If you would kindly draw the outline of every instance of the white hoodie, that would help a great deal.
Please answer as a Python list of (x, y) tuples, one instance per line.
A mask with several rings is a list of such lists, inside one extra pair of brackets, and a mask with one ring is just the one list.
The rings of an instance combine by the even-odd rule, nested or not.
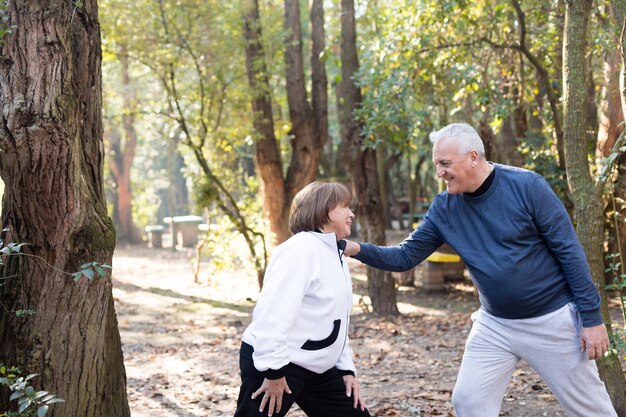
[(263, 287), (253, 313), (252, 322), (243, 335), (243, 341), (254, 348), (253, 359), (255, 368), (261, 372), (271, 369), (276, 371), (289, 363), (295, 364), (316, 373), (322, 373), (334, 367), (356, 373), (348, 340), (348, 329), (350, 313), (352, 306), (352, 284), (347, 262), (340, 262), (335, 233), (299, 232), (274, 249), (265, 275)]

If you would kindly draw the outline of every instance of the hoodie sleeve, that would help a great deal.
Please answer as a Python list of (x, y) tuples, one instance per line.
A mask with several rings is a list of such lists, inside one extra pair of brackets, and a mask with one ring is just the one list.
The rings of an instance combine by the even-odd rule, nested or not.
[(283, 375), (274, 371), (279, 370), (290, 362), (287, 340), (288, 333), (299, 314), (303, 298), (311, 283), (312, 271), (315, 267), (311, 259), (310, 254), (303, 245), (304, 241), (299, 240), (294, 242), (285, 242), (284, 246), (277, 248), (272, 256), (265, 275), (263, 287), (253, 314), (253, 321), (255, 337), (253, 359), (256, 369), (267, 374), (272, 380)]

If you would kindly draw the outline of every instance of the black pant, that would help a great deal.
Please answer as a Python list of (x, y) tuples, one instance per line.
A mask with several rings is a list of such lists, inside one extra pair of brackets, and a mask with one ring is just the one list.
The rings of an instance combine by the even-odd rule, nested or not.
[[(370, 417), (369, 411), (353, 407), (353, 397), (346, 397), (343, 377), (336, 368), (332, 368), (322, 374), (318, 374), (296, 365), (290, 363), (285, 369), (285, 375), (292, 394), (284, 393), (280, 413), (274, 413), (273, 417), (284, 417), (294, 402), (310, 417)], [(264, 379), (263, 374), (254, 367), (252, 356), (252, 346), (243, 343), (240, 353), (240, 364), (242, 384), (240, 390), (235, 417), (259, 417), (268, 415), (268, 404), (263, 412), (259, 412), (262, 395), (253, 400), (251, 398), (252, 393), (259, 389)]]

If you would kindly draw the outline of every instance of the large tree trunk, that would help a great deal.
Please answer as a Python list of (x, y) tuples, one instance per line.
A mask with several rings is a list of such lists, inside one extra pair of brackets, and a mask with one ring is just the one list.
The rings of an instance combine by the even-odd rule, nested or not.
[(316, 130), (319, 142), (319, 146), (323, 148), (328, 140), (328, 83), (324, 60), (322, 58), (325, 46), (325, 38), (324, 19), (323, 0), (313, 0), (311, 4), (310, 14), (311, 24), (311, 70), (312, 92), (312, 105), (316, 126)]
[[(619, 49), (604, 51), (604, 57), (603, 86), (601, 92), (601, 99), (599, 109), (599, 125), (596, 149), (596, 157), (600, 159), (608, 157), (613, 147), (623, 130), (624, 114), (622, 110), (620, 89), (619, 85), (620, 65), (621, 59)], [(618, 253), (621, 248), (618, 242), (626, 243), (626, 223), (610, 221), (607, 227), (608, 231), (608, 254)], [(613, 196), (617, 199), (626, 200), (626, 165), (624, 165), (626, 159), (623, 155), (618, 159), (619, 173), (613, 185)], [(612, 216), (616, 215), (615, 210), (622, 212), (619, 204), (614, 205), (610, 203), (605, 207), (609, 217), (613, 220)], [(607, 259), (605, 263), (607, 267), (615, 260)], [(612, 279), (612, 273), (607, 271), (607, 278)]]
[[(287, 201), (291, 201), (296, 193), (309, 183), (316, 179), (320, 162), (323, 145), (319, 138), (313, 110), (308, 101), (304, 74), (302, 44), (302, 37), (299, 1), (285, 0), (285, 55), (287, 90), (287, 99), (291, 123), (291, 129), (290, 133), (293, 137), (291, 141), (292, 155), (286, 178), (287, 188)], [(320, 73), (315, 75), (315, 95), (319, 96), (322, 81)], [(314, 47), (322, 51), (323, 45), (318, 45), (319, 39), (317, 39)], [(321, 113), (323, 109), (317, 109)]]
[[(362, 150), (361, 124), (354, 118), (354, 112), (361, 103), (362, 99), (360, 88), (354, 83), (353, 78), (358, 69), (358, 59), (356, 47), (356, 24), (354, 14), (354, 0), (341, 0), (341, 46), (342, 80), (341, 88), (343, 105), (342, 109), (341, 120), (351, 146), (350, 151), (351, 175), (358, 206), (357, 211), (360, 223), (364, 228), (366, 240), (378, 245), (385, 245), (385, 234), (382, 199), (377, 168), (376, 151), (370, 148)], [(374, 312), (383, 315), (398, 314), (395, 283), (390, 273), (369, 267), (367, 271), (369, 292)]]
[(115, 183), (116, 200), (113, 209), (113, 217), (116, 228), (118, 242), (137, 243), (141, 241), (140, 234), (133, 221), (132, 214), (132, 200), (131, 171), (137, 144), (137, 134), (134, 126), (135, 122), (135, 115), (136, 99), (130, 80), (129, 61), (125, 46), (121, 46), (120, 62), (122, 67), (123, 101), (123, 116), (122, 114), (123, 137), (114, 133), (110, 135), (110, 150), (111, 158), (109, 163), (111, 174)]
[(274, 130), (271, 96), (262, 41), (262, 31), (259, 13), (258, 0), (242, 0), (242, 5), (246, 43), (246, 64), (249, 84), (253, 93), (252, 104), (254, 129), (257, 136), (255, 140), (255, 161), (262, 180), (264, 203), (264, 208), (269, 218), (271, 231), (274, 235), (273, 243), (278, 244), (286, 240), (290, 234), (288, 228), (288, 207), (289, 201), (286, 196), (285, 181), (283, 175), (281, 157)]
[(313, 108), (308, 101), (304, 75), (299, 1), (285, 0), (286, 49), (285, 54), (288, 103), (293, 137), (291, 141), (292, 153), (286, 177), (283, 174), (283, 168), (279, 148), (274, 131), (271, 96), (262, 43), (262, 32), (259, 14), (258, 0), (242, 0), (242, 5), (246, 43), (246, 63), (249, 83), (253, 94), (252, 105), (254, 116), (254, 127), (257, 135), (256, 142), (256, 164), (262, 179), (264, 195), (264, 206), (270, 220), (270, 226), (274, 235), (273, 244), (279, 244), (291, 236), (288, 227), (288, 217), (291, 201), (296, 193), (317, 177), (323, 148), (327, 138), (328, 123), (327, 96), (327, 79), (323, 61), (320, 56), (324, 48), (324, 19), (322, 2), (318, 0), (313, 2), (310, 13), (312, 24), (312, 54), (311, 58), (312, 76)]
[[(79, 417), (130, 416), (126, 393), (126, 380), (110, 277), (88, 281), (84, 278), (77, 283), (61, 271), (78, 271), (81, 264), (92, 261), (110, 265), (115, 243), (115, 229), (107, 215), (103, 189), (103, 156), (101, 105), (101, 52), (96, 0), (84, 0), (79, 8), (74, 2), (56, 0), (7, 2), (8, 25), (15, 28), (1, 47), (0, 88), (0, 173), (6, 186), (3, 202), (3, 226), (9, 229), (5, 234), (5, 242), (28, 242), (27, 254), (42, 257), (45, 262), (27, 255), (9, 262), (3, 276), (17, 273), (17, 277), (7, 279), (1, 299), (7, 310), (0, 309), (0, 362), (19, 365), (26, 372), (40, 374), (32, 383), (66, 400), (66, 404), (56, 404), (50, 408), (49, 416)], [(18, 318), (13, 312), (19, 309), (34, 309), (35, 315)], [(7, 399), (3, 397), (0, 407), (7, 406)]]
[(601, 94), (598, 135), (596, 151), (597, 158), (603, 158), (608, 156), (613, 146), (623, 129), (624, 114), (622, 110), (619, 80), (621, 59), (619, 50), (608, 50), (604, 52), (603, 77), (603, 85)]
[[(591, 176), (587, 156), (588, 155), (586, 129), (587, 125), (586, 113), (587, 85), (585, 64), (587, 27), (593, 0), (567, 1), (564, 37), (564, 57), (563, 74), (564, 96), (564, 137), (566, 169), (569, 186), (574, 198), (578, 235), (586, 253), (594, 282), (601, 296), (601, 308), (604, 320), (610, 332), (610, 319), (605, 291), (603, 248), (604, 235), (603, 231), (604, 219), (600, 188), (596, 184)], [(597, 361), (600, 373), (619, 416), (626, 416), (626, 395), (624, 375), (617, 355), (611, 354)]]

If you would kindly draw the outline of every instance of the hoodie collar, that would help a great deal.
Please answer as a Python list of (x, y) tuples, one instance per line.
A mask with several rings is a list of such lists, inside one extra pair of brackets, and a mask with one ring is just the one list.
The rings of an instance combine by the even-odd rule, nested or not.
[(316, 231), (312, 232), (311, 233), (326, 244), (335, 249), (337, 248), (337, 237), (335, 233), (334, 232), (328, 233), (324, 233)]

